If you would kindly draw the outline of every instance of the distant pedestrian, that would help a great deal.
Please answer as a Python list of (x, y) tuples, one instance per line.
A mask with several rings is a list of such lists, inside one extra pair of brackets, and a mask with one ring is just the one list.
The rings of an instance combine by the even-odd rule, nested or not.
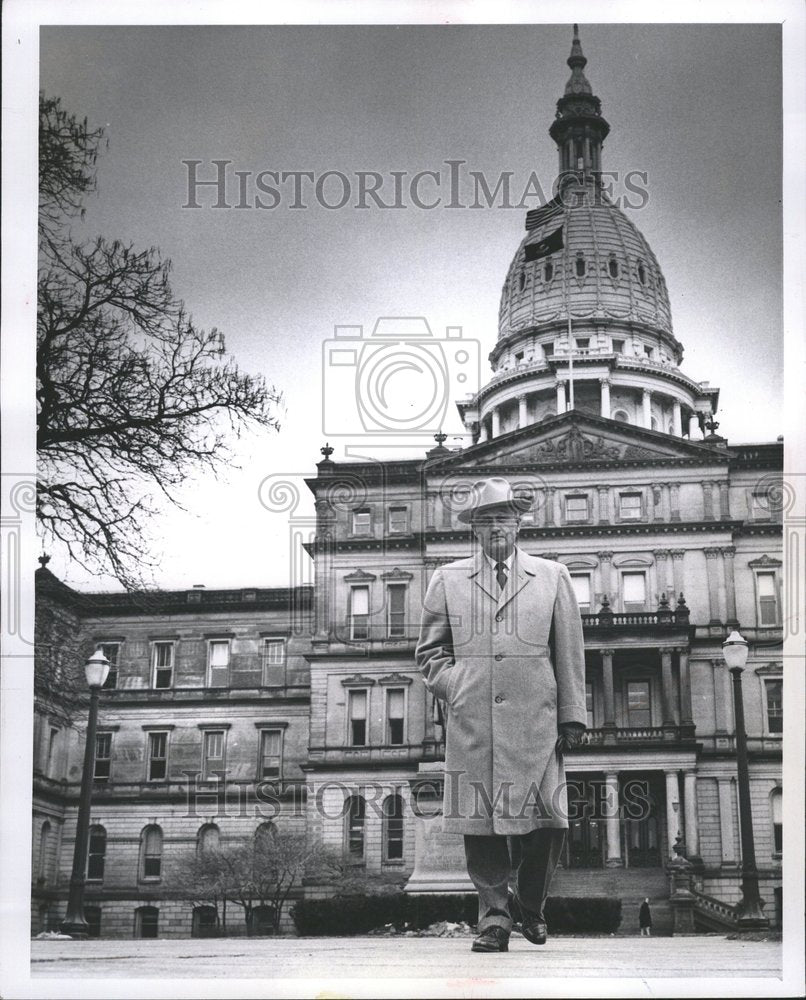
[(652, 921), (651, 912), (649, 904), (649, 898), (645, 898), (640, 907), (639, 914), (639, 924), (641, 936), (651, 936), (651, 931)]

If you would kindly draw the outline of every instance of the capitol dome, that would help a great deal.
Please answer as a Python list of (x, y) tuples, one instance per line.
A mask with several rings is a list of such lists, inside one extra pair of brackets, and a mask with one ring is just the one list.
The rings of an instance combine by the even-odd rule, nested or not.
[(471, 440), (481, 442), (573, 410), (675, 436), (701, 436), (716, 410), (719, 391), (680, 372), (684, 346), (674, 337), (668, 289), (658, 261), (640, 230), (605, 188), (601, 149), (611, 129), (584, 73), (586, 63), (576, 25), (569, 60), (571, 73), (549, 131), (560, 155), (557, 193), (550, 203), (526, 213), (526, 231), (509, 268), (502, 288), (497, 342), (489, 357), (493, 375), (478, 393), (457, 405)]

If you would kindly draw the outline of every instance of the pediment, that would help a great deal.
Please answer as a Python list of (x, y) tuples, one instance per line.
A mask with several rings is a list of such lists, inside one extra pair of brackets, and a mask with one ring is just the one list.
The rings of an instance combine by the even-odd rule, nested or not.
[(507, 433), (494, 440), (472, 446), (435, 463), (439, 469), (470, 469), (523, 470), (538, 467), (571, 466), (581, 467), (620, 464), (634, 465), (668, 463), (713, 465), (727, 463), (730, 455), (724, 451), (716, 452), (712, 447), (607, 419), (573, 411), (525, 428)]

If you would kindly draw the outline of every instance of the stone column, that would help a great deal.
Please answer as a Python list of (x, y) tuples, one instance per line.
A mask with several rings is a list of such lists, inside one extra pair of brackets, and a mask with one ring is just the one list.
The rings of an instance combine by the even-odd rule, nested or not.
[(545, 526), (554, 526), (554, 499), (555, 487), (550, 486), (546, 488), (545, 495)]
[(685, 647), (677, 649), (680, 679), (681, 724), (685, 725), (689, 725), (693, 724), (693, 710), (691, 688), (690, 666), (689, 659), (689, 650)]
[(528, 423), (527, 398), (525, 394), (518, 396), (518, 425), (521, 430), (526, 427)]
[(663, 503), (663, 492), (661, 484), (657, 483), (652, 483), (650, 487), (650, 494), (653, 509), (652, 514), (652, 519), (656, 522), (661, 522), (664, 520)]
[(734, 568), (735, 546), (721, 547), (723, 562), (723, 568), (725, 584), (726, 606), (726, 621), (730, 624), (737, 624), (736, 599)]
[(611, 567), (612, 551), (601, 551), (597, 553), (600, 563), (601, 587), (603, 592), (610, 598), (611, 584)]
[(434, 529), (436, 526), (435, 514), (436, 496), (432, 491), (427, 494), (426, 507), (426, 525), (427, 529)]
[(602, 649), (600, 651), (602, 658), (602, 667), (604, 702), (604, 728), (615, 728), (615, 706), (614, 689), (613, 666), (614, 649)]
[(660, 483), (661, 493), (661, 516), (664, 521), (670, 520), (670, 487), (669, 483)]
[(717, 734), (724, 735), (733, 731), (732, 696), (729, 673), (725, 662), (720, 658), (711, 659), (713, 670), (714, 702), (715, 708), (715, 730)]
[(623, 867), (623, 861), (621, 851), (620, 821), (619, 810), (619, 785), (617, 772), (606, 772), (605, 776), (606, 794), (605, 804), (606, 808), (605, 822), (606, 826), (606, 841), (607, 851), (606, 868)]
[(676, 398), (673, 402), (673, 434), (678, 437), (682, 437), (681, 403)]
[(721, 865), (732, 867), (736, 865), (736, 855), (734, 845), (734, 817), (732, 787), (733, 779), (729, 776), (717, 778), (718, 783), (721, 843)]
[(609, 507), (608, 503), (609, 497), (609, 488), (606, 486), (597, 486), (598, 494), (598, 524), (609, 524)]
[(670, 521), (681, 521), (679, 505), (679, 484), (675, 483), (670, 483)]
[(335, 548), (336, 520), (334, 511), (329, 501), (321, 498), (315, 501), (317, 520), (317, 535), (316, 542), (318, 551), (315, 563), (315, 600), (314, 604), (316, 612), (315, 639), (319, 642), (325, 642), (328, 638), (332, 624), (336, 620), (332, 604), (334, 599), (333, 588), (333, 563)]
[(651, 429), (651, 391), (648, 389), (643, 389), (642, 402), (642, 425), (647, 429)]
[(720, 520), (730, 520), (731, 516), (730, 510), (729, 489), (729, 482), (725, 480), (718, 482), (719, 492)]
[(706, 565), (709, 599), (710, 624), (719, 624), (721, 621), (719, 603), (719, 589), (717, 573), (718, 571), (717, 559), (721, 551), (717, 548), (706, 548), (703, 550), (706, 560)]
[(678, 772), (674, 770), (665, 770), (666, 794), (667, 852), (667, 858), (673, 857), (673, 847), (680, 831), (679, 818), (680, 806)]
[(676, 599), (679, 598), (681, 592), (685, 593), (684, 586), (684, 562), (685, 550), (679, 549), (670, 550), (673, 563), (673, 574), (675, 595)]
[(653, 550), (656, 564), (656, 573), (658, 590), (665, 594), (669, 600), (670, 606), (674, 609), (675, 602), (672, 597), (668, 583), (667, 564), (668, 550), (663, 549)]
[(561, 380), (555, 381), (556, 397), (556, 409), (558, 415), (566, 412), (566, 397), (565, 382)]
[(495, 439), (499, 437), (501, 432), (500, 429), (500, 407), (495, 407), (492, 411), (492, 438)]
[(605, 377), (599, 379), (600, 385), (600, 413), (602, 417), (610, 418), (611, 414), (610, 391), (610, 380)]
[(670, 649), (663, 649), (660, 651), (662, 671), (662, 693), (663, 715), (663, 725), (674, 725), (674, 711), (673, 688), (672, 665), (672, 653)]
[(698, 827), (697, 800), (697, 776), (695, 771), (687, 769), (684, 773), (684, 813), (686, 854), (689, 859), (699, 856)]
[(703, 516), (704, 520), (712, 520), (714, 519), (712, 507), (712, 486), (710, 482), (704, 481), (701, 483), (703, 498)]

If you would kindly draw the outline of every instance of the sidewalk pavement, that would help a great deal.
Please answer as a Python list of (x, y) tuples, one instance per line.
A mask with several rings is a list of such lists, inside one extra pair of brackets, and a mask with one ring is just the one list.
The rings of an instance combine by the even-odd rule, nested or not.
[[(510, 980), (514, 995), (547, 995), (548, 980), (555, 979), (555, 995), (578, 995), (586, 990), (583, 979), (620, 977), (643, 981), (687, 978), (740, 980), (735, 995), (757, 994), (762, 983), (751, 981), (781, 977), (782, 943), (773, 941), (730, 940), (718, 935), (669, 938), (612, 937), (557, 937), (538, 948), (513, 933), (508, 954), (473, 954), (468, 937), (446, 938), (413, 937), (269, 938), (54, 941), (31, 941), (31, 974), (42, 986), (44, 995), (54, 995), (44, 977), (56, 977), (64, 984), (80, 979), (117, 978), (138, 979), (144, 988), (146, 978), (260, 980), (272, 995), (321, 996), (324, 989), (331, 996), (471, 996), (500, 995), (492, 988), (495, 980)], [(645, 995), (676, 995), (673, 986), (669, 994), (657, 989), (643, 989)], [(406, 988), (395, 992), (393, 980), (405, 980)], [(258, 984), (253, 982), (243, 995), (252, 995)], [(181, 996), (180, 989), (162, 995)], [(697, 995), (714, 994), (708, 988)]]

